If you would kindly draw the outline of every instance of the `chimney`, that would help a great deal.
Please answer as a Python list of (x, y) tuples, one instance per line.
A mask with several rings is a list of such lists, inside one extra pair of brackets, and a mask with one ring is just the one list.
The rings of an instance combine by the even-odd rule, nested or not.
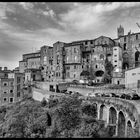
[(7, 67), (4, 67), (4, 70), (7, 70)]

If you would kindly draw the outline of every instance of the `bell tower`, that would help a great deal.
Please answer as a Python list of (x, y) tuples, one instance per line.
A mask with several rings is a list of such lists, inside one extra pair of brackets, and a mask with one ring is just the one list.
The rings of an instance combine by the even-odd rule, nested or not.
[(117, 32), (118, 38), (122, 36), (124, 36), (124, 29), (121, 25), (119, 26), (121, 27), (117, 28)]

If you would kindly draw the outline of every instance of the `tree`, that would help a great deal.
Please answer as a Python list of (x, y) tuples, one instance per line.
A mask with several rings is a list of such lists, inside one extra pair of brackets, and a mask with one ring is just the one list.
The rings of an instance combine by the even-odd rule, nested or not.
[(87, 104), (83, 104), (81, 108), (82, 112), (87, 115), (89, 116), (93, 116), (91, 117), (95, 118), (97, 117), (97, 106), (96, 108), (95, 104), (89, 104), (85, 103)]
[(112, 73), (114, 68), (111, 62), (109, 61), (107, 60), (109, 59), (106, 59), (105, 64), (105, 73), (103, 78), (103, 82), (107, 83), (111, 83), (112, 75)]
[(45, 98), (43, 98), (41, 102), (42, 107), (46, 106), (47, 104), (47, 102)]
[(94, 119), (94, 118), (86, 116), (87, 117), (83, 118), (82, 122), (79, 126), (75, 131), (74, 134), (74, 138), (78, 138), (76, 137), (83, 138), (94, 138), (105, 137), (109, 137), (108, 131), (107, 130), (102, 123), (97, 120)]

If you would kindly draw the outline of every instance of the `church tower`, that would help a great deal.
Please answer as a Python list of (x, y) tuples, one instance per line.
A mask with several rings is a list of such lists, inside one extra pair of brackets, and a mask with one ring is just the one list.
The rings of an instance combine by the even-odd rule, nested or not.
[(119, 26), (121, 27), (117, 28), (117, 32), (118, 38), (122, 36), (124, 36), (124, 29), (121, 25)]

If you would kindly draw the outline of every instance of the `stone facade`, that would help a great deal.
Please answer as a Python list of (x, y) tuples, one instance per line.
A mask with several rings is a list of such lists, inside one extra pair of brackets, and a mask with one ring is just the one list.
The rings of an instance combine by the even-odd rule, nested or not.
[[(119, 42), (120, 45), (122, 49), (122, 60), (123, 58), (122, 65), (122, 69), (125, 70), (129, 68), (133, 68), (139, 66), (140, 56), (139, 58), (140, 48), (140, 33), (131, 33), (131, 30), (127, 35), (123, 35), (123, 34), (116, 39), (115, 40), (115, 41)], [(121, 28), (123, 28), (122, 25)]]
[(15, 101), (14, 99), (15, 103), (17, 101), (21, 101), (19, 100), (23, 99), (24, 91), (23, 93), (24, 80), (25, 78), (23, 73), (14, 73), (14, 97)]
[(24, 73), (27, 68), (30, 69), (28, 68), (33, 68), (37, 69), (38, 68), (39, 70), (40, 64), (40, 55), (41, 57), (40, 51), (33, 53), (23, 54), (22, 59), (22, 61), (19, 61), (19, 71), (20, 73)]
[(65, 81), (80, 80), (80, 74), (82, 71), (82, 64), (81, 49), (81, 45), (76, 43), (68, 43), (70, 44), (66, 44), (64, 47), (65, 53), (64, 61), (65, 59), (64, 63), (65, 75)]
[(40, 61), (41, 65), (42, 71), (43, 80), (46, 81), (51, 81), (49, 82), (53, 81), (53, 77), (54, 73), (53, 68), (53, 48), (49, 46), (42, 46), (41, 49), (41, 61), (40, 59), (41, 63)]
[(25, 82), (24, 80), (25, 85), (29, 85), (32, 84), (33, 81), (42, 81), (42, 79), (41, 70), (39, 69), (26, 69), (25, 72)]
[(1, 105), (3, 105), (14, 102), (14, 79), (12, 78), (7, 79), (9, 78), (1, 78), (0, 81), (0, 99)]
[(53, 44), (53, 66), (54, 76), (53, 74), (54, 78), (53, 79), (56, 83), (56, 81), (60, 82), (58, 81), (62, 82), (64, 79), (64, 72), (63, 74), (64, 68), (64, 63), (63, 65), (64, 61), (64, 47), (65, 43), (63, 42), (59, 42), (59, 41)]
[(97, 82), (101, 82), (103, 77), (105, 73), (105, 64), (106, 60), (110, 61), (112, 63), (113, 47), (115, 45), (114, 41), (110, 38), (102, 36), (96, 39), (95, 40), (94, 45), (92, 47), (92, 61), (91, 63), (94, 75), (95, 75), (95, 81)]

